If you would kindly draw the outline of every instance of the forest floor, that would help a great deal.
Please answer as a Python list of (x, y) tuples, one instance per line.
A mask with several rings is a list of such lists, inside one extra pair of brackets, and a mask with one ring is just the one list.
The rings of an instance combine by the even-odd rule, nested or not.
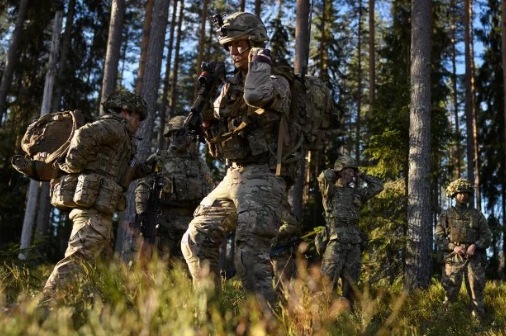
[(238, 279), (233, 278), (223, 283), (223, 292), (219, 297), (208, 301), (193, 291), (190, 278), (182, 265), (176, 265), (170, 270), (162, 262), (152, 262), (147, 269), (129, 268), (118, 261), (106, 267), (87, 268), (83, 276), (59, 292), (52, 300), (42, 301), (41, 289), (51, 270), (52, 265), (32, 267), (4, 264), (0, 266), (0, 336), (22, 335), (53, 336), (74, 335), (135, 336), (160, 335), (383, 335), (506, 335), (506, 282), (487, 282), (485, 294), (486, 317), (482, 324), (471, 316), (468, 298), (463, 285), (458, 301), (447, 308), (443, 308), (444, 290), (435, 279), (427, 290), (418, 290), (409, 294), (403, 293), (401, 283), (363, 285), (356, 291), (358, 299), (352, 312), (346, 301), (324, 290), (317, 268), (309, 269), (300, 263), (298, 276), (291, 284), (282, 306), (272, 315), (262, 312), (255, 300), (246, 296)]

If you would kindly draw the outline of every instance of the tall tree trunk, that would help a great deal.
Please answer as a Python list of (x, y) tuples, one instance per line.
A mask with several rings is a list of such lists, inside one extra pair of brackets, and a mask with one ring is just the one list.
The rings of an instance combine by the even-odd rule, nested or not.
[(143, 31), (141, 43), (141, 52), (137, 77), (135, 93), (139, 95), (142, 93), (142, 88), (144, 80), (144, 75), (148, 48), (150, 35), (152, 15), (153, 12), (154, 0), (148, 0), (146, 4), (144, 25), (143, 26)]
[(410, 290), (417, 288), (427, 288), (430, 282), (430, 276), (432, 241), (432, 235), (430, 193), (430, 135), (431, 105), (430, 55), (431, 43), (431, 0), (412, 0), (411, 63), (411, 98), (409, 140), (408, 197), (407, 216), (408, 224), (405, 273), (405, 289)]
[(357, 103), (356, 126), (356, 146), (355, 151), (357, 164), (361, 163), (360, 162), (360, 148), (361, 134), (360, 136), (361, 128), (361, 119), (362, 97), (362, 48), (362, 0), (358, 0), (358, 39), (357, 48), (358, 52), (357, 59), (358, 66), (357, 71)]
[[(20, 249), (27, 249), (30, 245), (32, 240), (33, 226), (37, 215), (40, 219), (39, 230), (43, 231), (47, 224), (43, 222), (48, 220), (48, 211), (49, 205), (46, 201), (49, 194), (49, 182), (38, 182), (31, 179), (28, 193), (20, 245)], [(50, 112), (56, 71), (56, 62), (59, 46), (63, 14), (63, 10), (57, 10), (55, 14), (53, 25), (53, 30), (50, 53), (48, 63), (48, 69), (46, 73), (43, 97), (40, 114), (42, 116)], [(22, 252), (17, 256), (23, 260), (27, 258), (27, 253)], [(38, 203), (39, 194), (43, 201)], [(37, 213), (37, 202), (39, 206)]]
[(478, 142), (477, 119), (477, 115), (475, 93), (475, 68), (474, 53), (473, 14), (472, 0), (470, 0), (469, 15), (470, 16), (469, 23), (469, 31), (470, 37), (469, 41), (470, 47), (470, 60), (471, 70), (470, 74), (471, 96), (472, 125), (473, 143), (473, 150), (474, 172), (475, 174), (474, 179), (476, 202), (476, 206), (481, 212), (481, 197), (480, 178), (479, 169), (480, 165), (479, 154)]
[[(125, 11), (125, 0), (113, 0), (111, 7), (111, 15), (106, 55), (104, 73), (102, 84), (102, 89), (100, 101), (104, 101), (106, 96), (115, 91), (121, 47), (122, 30)], [(104, 115), (104, 111), (102, 105), (100, 105), (100, 115)]]
[[(201, 66), (205, 49), (206, 34), (207, 14), (208, 0), (203, 0), (202, 2), (201, 23), (199, 40), (198, 53), (196, 68), (196, 75), (198, 76), (201, 71)], [(194, 99), (196, 99), (198, 92), (197, 86), (195, 86), (194, 95)]]
[[(464, 33), (465, 55), (465, 105), (467, 142), (467, 177), (470, 182), (473, 183), (475, 179), (474, 168), (474, 150), (473, 117), (473, 100), (472, 96), (473, 94), (471, 86), (471, 78), (472, 70), (471, 61), (470, 32), (470, 22), (471, 0), (464, 0)], [(473, 197), (470, 202), (472, 206), (474, 203), (474, 198)]]
[(258, 16), (260, 19), (261, 15), (261, 8), (262, 0), (255, 0), (254, 7), (254, 14)]
[(173, 0), (172, 17), (170, 25), (170, 34), (168, 47), (167, 54), (167, 59), (164, 79), (163, 84), (164, 85), (161, 105), (160, 112), (160, 131), (158, 135), (158, 148), (165, 148), (165, 139), (164, 135), (166, 121), (170, 119), (172, 116), (167, 114), (168, 99), (168, 95), (170, 88), (169, 82), (170, 78), (171, 67), (172, 55), (174, 36), (176, 24), (176, 17), (178, 0)]
[[(328, 0), (322, 0), (322, 10), (320, 28), (321, 33), (320, 46), (319, 50), (320, 50), (319, 56), (320, 58), (320, 67), (319, 72), (321, 80), (326, 83), (328, 79), (327, 68), (327, 60), (328, 56), (327, 49), (327, 38), (328, 32), (327, 28), (328, 4)], [(281, 5), (280, 7), (280, 13), (281, 11)]]
[(175, 50), (175, 55), (173, 72), (171, 88), (170, 114), (170, 115), (174, 117), (177, 101), (177, 84), (179, 67), (180, 53), (180, 47), (182, 36), (182, 25), (184, 18), (183, 16), (184, 12), (184, 0), (180, 0), (179, 16), (178, 20), (177, 36)]
[(67, 70), (68, 65), (67, 60), (68, 53), (70, 48), (71, 38), (71, 34), (73, 27), (75, 11), (76, 0), (70, 0), (68, 4), (65, 27), (62, 38), (61, 48), (58, 71), (57, 76), (57, 80), (53, 96), (53, 101), (51, 105), (52, 111), (57, 111), (61, 109), (61, 103), (63, 83), (63, 77)]
[[(156, 0), (153, 7), (152, 26), (150, 33), (144, 77), (144, 81), (141, 95), (146, 103), (148, 111), (148, 116), (142, 123), (138, 131), (138, 136), (142, 139), (138, 142), (136, 159), (138, 163), (144, 161), (149, 154), (150, 150), (156, 112), (155, 110), (160, 82), (160, 75), (163, 56), (163, 52), (168, 16), (169, 1), (165, 0)], [(127, 228), (129, 224), (135, 221), (134, 184), (131, 184), (128, 192), (127, 203), (127, 207), (120, 222), (120, 229), (117, 234), (117, 240), (116, 249), (120, 249), (123, 245), (123, 241), (126, 237)]]
[[(295, 50), (294, 69), (295, 73), (306, 74), (308, 62), (309, 52), (308, 48), (309, 42), (309, 0), (297, 0), (296, 5), (296, 20), (295, 39), (296, 41)], [(301, 163), (301, 171), (300, 175), (295, 182), (293, 186), (289, 191), (288, 196), (288, 200), (292, 208), (294, 215), (300, 220), (302, 217), (302, 196), (304, 184), (305, 168), (305, 155), (302, 156)]]
[(245, 10), (246, 0), (240, 0), (239, 9), (239, 11), (244, 12)]
[(23, 25), (25, 20), (29, 0), (21, 0), (19, 5), (17, 18), (6, 59), (5, 66), (0, 84), (0, 126), (2, 126), (4, 118), (6, 114), (6, 106), (7, 94), (10, 88), (15, 66), (18, 60), (18, 51), (21, 38)]
[[(504, 129), (503, 144), (505, 151), (503, 154), (503, 165), (506, 161), (506, 0), (501, 0), (501, 41), (502, 59), (503, 81), (503, 90), (504, 96), (503, 103), (504, 125), (503, 124)], [(506, 181), (503, 180), (502, 183), (502, 215), (503, 221), (502, 225), (503, 229), (503, 256), (506, 256), (506, 202), (505, 198), (506, 194), (505, 190), (506, 186)], [(504, 272), (503, 277), (506, 277), (506, 267), (504, 267)], [(502, 169), (505, 169), (504, 164)], [(506, 265), (506, 259), (505, 262)]]
[(452, 85), (453, 93), (452, 93), (454, 113), (455, 135), (456, 146), (455, 147), (454, 160), (453, 164), (455, 168), (454, 173), (456, 178), (461, 178), (461, 142), (460, 131), (458, 102), (457, 79), (457, 60), (456, 62), (457, 54), (456, 48), (457, 40), (456, 32), (457, 20), (457, 9), (456, 5), (455, 0), (452, 0), (451, 5), (451, 32), (452, 46), (451, 50), (452, 68)]
[(368, 116), (372, 117), (373, 113), (373, 109), (375, 101), (375, 93), (376, 89), (375, 84), (375, 31), (375, 0), (369, 0), (369, 111)]

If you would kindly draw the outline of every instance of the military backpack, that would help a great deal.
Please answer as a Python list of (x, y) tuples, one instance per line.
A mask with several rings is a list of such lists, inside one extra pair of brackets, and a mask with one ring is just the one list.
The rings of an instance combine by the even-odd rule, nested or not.
[[(290, 111), (285, 123), (281, 121), (278, 143), (278, 164), (277, 173), (280, 169), (280, 164), (285, 163), (294, 152), (299, 151), (302, 146), (307, 150), (314, 151), (319, 151), (324, 148), (330, 132), (333, 129), (337, 129), (339, 125), (339, 113), (330, 90), (324, 82), (319, 78), (312, 76), (301, 76), (293, 72), (292, 68), (285, 66), (273, 67), (273, 75), (284, 77), (290, 83), (291, 97)], [(284, 153), (279, 152), (280, 148), (289, 148), (288, 152)]]
[(29, 125), (21, 141), (21, 147), (26, 156), (16, 155), (12, 157), (11, 162), (15, 169), (24, 175), (39, 181), (48, 181), (55, 177), (58, 170), (55, 164), (60, 158), (65, 156), (69, 147), (72, 138), (76, 130), (85, 124), (86, 120), (82, 112), (78, 110), (46, 114), (42, 116)]

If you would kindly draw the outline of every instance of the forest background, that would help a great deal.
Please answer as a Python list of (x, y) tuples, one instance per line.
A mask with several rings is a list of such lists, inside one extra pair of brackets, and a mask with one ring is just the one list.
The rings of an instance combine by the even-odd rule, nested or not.
[[(291, 193), (292, 204), (306, 232), (324, 224), (316, 177), (323, 169), (331, 166), (339, 153), (347, 153), (360, 163), (361, 169), (385, 180), (385, 190), (364, 208), (360, 224), (371, 240), (365, 256), (364, 272), (369, 279), (391, 285), (404, 279), (412, 268), (413, 287), (425, 287), (440, 274), (432, 233), (441, 210), (450, 206), (450, 200), (444, 196), (444, 188), (453, 178), (466, 177), (476, 185), (474, 204), (485, 213), (494, 236), (488, 255), (487, 275), (489, 279), (502, 280), (506, 277), (505, 256), (506, 173), (505, 94), (506, 42), (504, 1), (492, 0), (473, 1), (439, 0), (430, 1), (430, 18), (424, 24), (429, 33), (424, 41), (430, 59), (425, 72), (429, 91), (427, 113), (416, 113), (414, 100), (412, 24), (417, 17), (409, 0), (313, 0), (312, 5), (307, 73), (323, 79), (331, 89), (341, 115), (341, 121), (323, 152), (307, 154), (305, 174), (299, 190)], [(107, 93), (123, 88), (135, 91), (146, 99), (150, 116), (139, 132), (139, 160), (165, 146), (160, 127), (173, 116), (186, 114), (195, 96), (195, 83), (203, 61), (228, 61), (226, 52), (217, 42), (211, 18), (216, 13), (231, 13), (243, 9), (258, 14), (266, 24), (271, 40), (268, 45), (277, 64), (294, 64), (295, 50), (305, 45), (296, 39), (296, 3), (292, 0), (265, 1), (121, 0), (16, 1), (8, 0), (0, 2), (0, 235), (0, 262), (35, 265), (55, 262), (63, 256), (71, 229), (67, 214), (50, 207), (48, 184), (30, 181), (11, 168), (10, 157), (21, 153), (20, 140), (29, 123), (44, 113), (78, 108), (93, 119), (101, 114), (99, 103)], [(128, 224), (134, 220), (131, 211), (115, 216), (116, 251), (124, 253)], [(412, 156), (417, 134), (424, 134), (429, 141), (422, 142), (422, 164)], [(224, 175), (224, 164), (205, 156), (216, 178)], [(421, 254), (419, 264), (414, 267), (410, 255)], [(422, 120), (420, 129), (413, 126), (414, 115)], [(423, 184), (422, 193), (416, 190), (416, 181)]]

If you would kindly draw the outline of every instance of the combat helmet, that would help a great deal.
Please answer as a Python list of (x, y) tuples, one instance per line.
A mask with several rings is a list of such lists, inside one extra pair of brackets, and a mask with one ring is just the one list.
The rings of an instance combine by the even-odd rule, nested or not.
[(135, 111), (139, 113), (141, 121), (145, 120), (147, 116), (147, 107), (145, 101), (139, 96), (129, 91), (125, 90), (120, 90), (122, 91), (117, 91), (110, 94), (106, 98), (102, 103), (105, 112), (108, 113), (108, 109), (125, 109), (129, 111)]
[(164, 136), (168, 137), (170, 132), (177, 131), (183, 128), (186, 117), (184, 116), (175, 116), (168, 121), (165, 127)]
[(265, 42), (268, 41), (267, 31), (264, 24), (256, 15), (245, 12), (236, 12), (222, 20), (221, 16), (215, 16), (214, 21), (219, 35), (218, 39), (220, 44), (226, 48), (226, 45), (231, 42), (241, 40), (249, 40), (254, 47), (265, 47)]
[(353, 159), (346, 155), (344, 155), (337, 158), (334, 165), (334, 169), (336, 172), (340, 172), (345, 168), (349, 168), (358, 169), (358, 165), (356, 163)]
[(452, 198), (458, 193), (467, 193), (472, 194), (474, 193), (474, 189), (472, 185), (467, 179), (460, 178), (451, 182), (446, 189), (446, 193), (447, 197), (451, 197)]

